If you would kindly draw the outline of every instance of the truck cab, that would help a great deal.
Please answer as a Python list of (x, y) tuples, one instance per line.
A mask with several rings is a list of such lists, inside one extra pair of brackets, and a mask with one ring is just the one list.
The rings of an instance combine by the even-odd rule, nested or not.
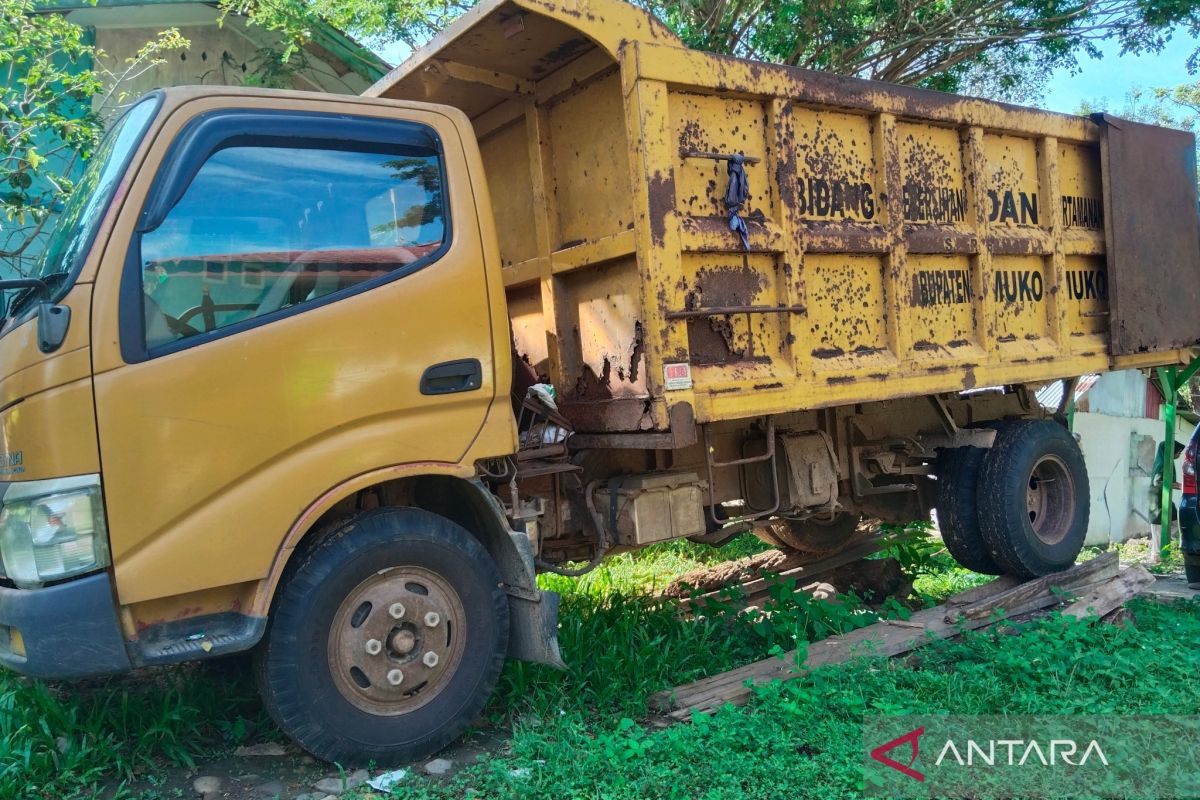
[[(474, 462), (516, 450), (516, 428), (509, 399), (510, 341), (491, 215), (470, 124), (454, 109), (392, 101), (220, 88), (168, 89), (139, 99), (113, 127), (73, 195), (36, 274), (10, 291), (0, 340), (3, 488), (0, 593), (0, 663), (25, 674), (60, 678), (102, 674), (246, 649), (262, 639), (275, 591), (305, 533), (305, 554), (342, 519), (419, 495), (432, 514), (469, 524), (504, 585), (539, 606), (530, 558), (522, 556), (475, 478)], [(420, 606), (445, 629), (463, 601), (443, 586), (408, 575), (408, 617), (378, 609), (415, 660), (429, 696), (451, 657), (406, 624)], [(492, 648), (502, 653), (507, 631), (494, 630)]]

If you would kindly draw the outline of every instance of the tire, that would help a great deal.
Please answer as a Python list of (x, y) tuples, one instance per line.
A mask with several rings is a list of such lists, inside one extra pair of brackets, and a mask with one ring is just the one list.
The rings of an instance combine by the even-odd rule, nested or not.
[(1184, 561), (1185, 579), (1189, 585), (1196, 584), (1200, 585), (1200, 555), (1184, 554), (1183, 557)]
[(280, 728), (313, 756), (339, 764), (388, 766), (430, 755), (455, 740), (478, 715), (494, 688), (506, 656), (509, 625), (508, 604), (495, 563), (481, 544), (459, 525), (429, 512), (410, 508), (382, 508), (359, 514), (299, 558), (276, 597), (268, 630), (256, 653), (256, 674), (264, 704)]
[(781, 520), (768, 526), (755, 528), (756, 535), (763, 541), (783, 549), (789, 549), (816, 555), (829, 555), (841, 550), (855, 539), (858, 524), (861, 519), (860, 515), (842, 512), (836, 515), (832, 520), (824, 521), (813, 518), (802, 520)]
[(1073, 436), (1063, 426), (1048, 420), (1021, 420), (1005, 426), (998, 433), (993, 447), (986, 452), (981, 465), (976, 495), (980, 529), (991, 557), (1004, 572), (1025, 578), (1036, 577), (1063, 570), (1074, 564), (1086, 536), (1090, 504), (1088, 479), (1083, 456)]
[(983, 574), (998, 575), (1004, 572), (992, 557), (980, 529), (977, 505), (977, 489), (980, 468), (987, 449), (973, 447), (958, 447), (943, 450), (938, 459), (935, 498), (939, 530), (946, 548), (957, 562), (965, 568)]

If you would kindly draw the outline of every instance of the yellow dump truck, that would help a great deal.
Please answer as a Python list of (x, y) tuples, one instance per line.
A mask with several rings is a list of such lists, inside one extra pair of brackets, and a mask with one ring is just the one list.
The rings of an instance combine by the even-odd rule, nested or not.
[(426, 754), (454, 740), (484, 705), (507, 656), (557, 665), (557, 596), (537, 588), (536, 572), (582, 573), (611, 552), (684, 536), (715, 545), (743, 531), (815, 555), (852, 543), (862, 517), (907, 522), (936, 508), (945, 543), (963, 564), (982, 572), (1040, 575), (1073, 563), (1087, 530), (1088, 478), (1063, 408), (1041, 409), (1032, 393), (1045, 383), (1106, 370), (1186, 363), (1200, 335), (1200, 243), (1192, 136), (1105, 117), (1082, 118), (693, 52), (648, 14), (616, 0), (486, 0), (359, 98), (224, 87), (169, 89), (143, 97), (115, 125), (69, 202), (36, 276), (9, 282), (0, 345), (1, 510), (0, 663), (27, 675), (67, 679), (254, 650), (264, 701), (284, 731), (322, 759), (383, 764)]

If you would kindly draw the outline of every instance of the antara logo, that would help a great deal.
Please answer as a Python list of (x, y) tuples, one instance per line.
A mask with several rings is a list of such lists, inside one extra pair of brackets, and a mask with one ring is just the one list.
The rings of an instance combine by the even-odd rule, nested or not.
[(1091, 758), (1096, 757), (1104, 766), (1108, 766), (1108, 761), (1096, 739), (1089, 741), (1080, 753), (1080, 744), (1073, 740), (1050, 740), (1047, 746), (1035, 740), (1009, 739), (987, 740), (981, 743), (971, 739), (965, 741), (965, 758), (953, 739), (948, 739), (935, 762), (937, 766), (949, 759), (961, 766), (986, 765), (1022, 766), (1028, 764), (1039, 763), (1044, 766), (1054, 766), (1060, 763), (1073, 766), (1081, 766)]
[[(1095, 758), (1107, 768), (1109, 762), (1098, 742), (1093, 739), (1084, 744), (1068, 739), (1053, 739), (1046, 743), (1040, 743), (1036, 740), (1013, 739), (967, 740), (960, 743), (948, 737), (933, 764), (937, 767), (949, 762), (962, 766), (1019, 766), (1039, 764), (1043, 766), (1069, 765), (1080, 766)], [(919, 752), (919, 739), (925, 732), (925, 726), (920, 726), (901, 736), (871, 750), (871, 758), (917, 781), (924, 782), (927, 776), (914, 768)], [(906, 764), (887, 755), (890, 751), (908, 744), (910, 755)]]
[[(925, 733), (925, 728), (921, 726), (903, 735), (872, 750), (870, 756), (881, 763), (894, 769), (918, 781), (925, 781), (924, 774), (912, 768), (919, 753), (919, 737)], [(906, 743), (911, 745), (911, 754), (907, 766), (885, 755), (889, 751)]]

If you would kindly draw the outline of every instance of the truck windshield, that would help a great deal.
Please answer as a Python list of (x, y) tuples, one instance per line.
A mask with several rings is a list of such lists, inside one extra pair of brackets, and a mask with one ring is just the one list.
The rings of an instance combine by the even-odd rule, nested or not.
[[(129, 159), (141, 140), (158, 107), (158, 96), (150, 96), (138, 102), (116, 121), (92, 156), (87, 167), (60, 213), (32, 277), (39, 278), (48, 285), (52, 301), (56, 302), (64, 296), (78, 273), (89, 251), (108, 208), (126, 171)], [(16, 297), (9, 310), (8, 316), (16, 315), (35, 295), (31, 292), (25, 292)]]

